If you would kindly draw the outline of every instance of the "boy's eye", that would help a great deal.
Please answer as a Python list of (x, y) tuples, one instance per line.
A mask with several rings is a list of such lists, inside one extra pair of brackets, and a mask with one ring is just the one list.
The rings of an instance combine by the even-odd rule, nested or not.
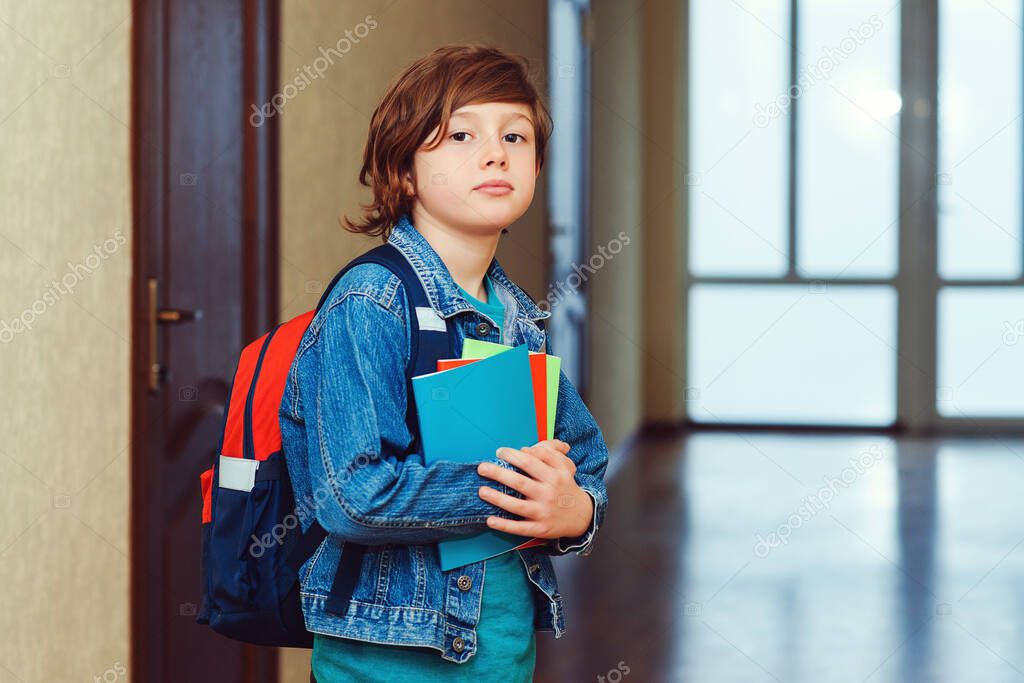
[[(462, 142), (466, 141), (467, 137), (470, 133), (463, 131), (459, 131), (449, 135), (449, 138), (457, 142)], [(516, 133), (510, 133), (503, 136), (507, 141), (516, 143), (525, 141), (525, 137), (523, 135)], [(508, 140), (508, 138), (513, 138), (512, 140)]]

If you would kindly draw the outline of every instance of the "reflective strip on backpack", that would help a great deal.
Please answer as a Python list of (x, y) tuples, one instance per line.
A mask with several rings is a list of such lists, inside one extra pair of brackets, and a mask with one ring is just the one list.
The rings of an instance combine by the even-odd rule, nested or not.
[(426, 330), (444, 332), (447, 330), (445, 320), (431, 307), (416, 307), (416, 314), (420, 330)]
[(246, 492), (253, 490), (256, 478), (256, 473), (261, 461), (222, 455), (220, 457), (219, 487)]

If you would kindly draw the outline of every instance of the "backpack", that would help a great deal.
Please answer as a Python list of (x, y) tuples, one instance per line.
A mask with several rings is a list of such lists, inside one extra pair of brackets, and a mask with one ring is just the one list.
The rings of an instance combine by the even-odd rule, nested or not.
[[(432, 308), (420, 280), (403, 253), (388, 242), (355, 258), (337, 273), (324, 292), (316, 308), (278, 325), (245, 347), (239, 357), (223, 414), (220, 444), (214, 464), (200, 474), (202, 508), (201, 607), (195, 620), (232, 639), (267, 646), (312, 648), (313, 636), (305, 627), (301, 607), (299, 569), (329, 535), (316, 520), (313, 503), (297, 506), (282, 447), (279, 410), (289, 370), (306, 329), (342, 276), (357, 264), (372, 263), (383, 265), (401, 278), (409, 306), (411, 348), (406, 373), (408, 397), (412, 397), (411, 377), (435, 371), (437, 359), (451, 357), (452, 321), (447, 319), (443, 328)], [(365, 546), (347, 542), (325, 607), (328, 612), (344, 617), (360, 573)], [(414, 400), (409, 400), (406, 421), (415, 443), (420, 438)], [(314, 518), (304, 532), (302, 520)]]

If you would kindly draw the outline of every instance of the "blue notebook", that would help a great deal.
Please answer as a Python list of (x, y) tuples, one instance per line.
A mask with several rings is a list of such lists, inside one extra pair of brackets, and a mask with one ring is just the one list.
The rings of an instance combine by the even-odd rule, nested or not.
[[(414, 377), (412, 383), (417, 409), (425, 463), (442, 460), (475, 463), (494, 458), (496, 450), (503, 446), (520, 448), (537, 443), (537, 422), (527, 344), (522, 344), (506, 352), (456, 368)], [(441, 568), (445, 571), (496, 556), (528, 541), (529, 537), (492, 530), (488, 530), (472, 536), (444, 540), (438, 543)], [(486, 478), (484, 485), (497, 486), (497, 482)], [(474, 489), (469, 495), (479, 495)]]

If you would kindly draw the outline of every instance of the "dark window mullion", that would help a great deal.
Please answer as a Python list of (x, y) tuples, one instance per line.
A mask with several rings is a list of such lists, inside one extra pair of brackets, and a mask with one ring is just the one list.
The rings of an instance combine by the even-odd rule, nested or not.
[[(900, 92), (904, 105), (900, 113), (899, 148), (899, 234), (897, 284), (897, 348), (899, 352), (897, 368), (897, 401), (898, 423), (910, 432), (927, 432), (938, 425), (936, 398), (937, 352), (937, 298), (939, 289), (936, 179), (938, 144), (937, 132), (938, 104), (938, 4), (934, 2), (902, 2), (900, 9)], [(917, 101), (926, 106), (927, 116), (914, 115)], [(928, 194), (928, 201), (917, 201), (925, 190)]]

